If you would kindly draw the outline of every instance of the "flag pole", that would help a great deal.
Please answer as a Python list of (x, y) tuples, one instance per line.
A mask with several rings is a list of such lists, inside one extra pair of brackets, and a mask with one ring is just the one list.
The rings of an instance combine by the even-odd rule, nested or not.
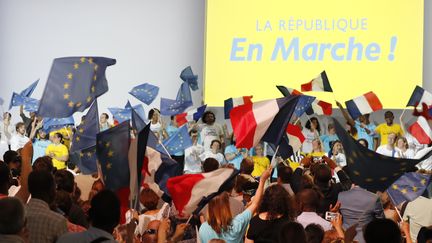
[(404, 108), (399, 118), (399, 121), (401, 125), (401, 127), (404, 133), (406, 133), (405, 126), (403, 122), (402, 123), (402, 118), (406, 110), (406, 108)]
[(171, 160), (173, 158), (171, 156), (164, 145), (158, 140), (158, 142), (164, 150)]
[(275, 168), (277, 163), (276, 158), (277, 153), (279, 149), (279, 144), (276, 148), (276, 149), (272, 158), (271, 165), (272, 168)]

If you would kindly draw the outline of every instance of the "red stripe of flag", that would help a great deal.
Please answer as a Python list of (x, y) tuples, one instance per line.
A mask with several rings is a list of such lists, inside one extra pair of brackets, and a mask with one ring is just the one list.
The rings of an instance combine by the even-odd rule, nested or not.
[(320, 100), (318, 103), (318, 105), (322, 108), (324, 116), (325, 115), (331, 115), (332, 113), (332, 104), (330, 103), (325, 102)]
[(175, 205), (178, 212), (182, 213), (185, 206), (187, 205), (191, 198), (193, 189), (196, 184), (205, 178), (202, 174), (188, 174), (184, 175), (170, 178), (167, 182), (167, 187), (170, 195), (182, 195), (180, 196), (174, 196), (172, 197), (174, 205)]
[(301, 85), (301, 91), (304, 92), (308, 91), (312, 91), (312, 84), (313, 80), (309, 82)]
[(253, 104), (249, 103), (232, 109), (230, 113), (231, 122), (233, 127), (233, 129), (236, 139), (236, 146), (240, 148), (252, 148), (253, 144), (255, 132), (257, 125), (254, 115), (253, 110)]
[(368, 102), (371, 107), (373, 111), (381, 110), (383, 108), (381, 103), (377, 96), (371, 91), (365, 94), (364, 95), (364, 96)]

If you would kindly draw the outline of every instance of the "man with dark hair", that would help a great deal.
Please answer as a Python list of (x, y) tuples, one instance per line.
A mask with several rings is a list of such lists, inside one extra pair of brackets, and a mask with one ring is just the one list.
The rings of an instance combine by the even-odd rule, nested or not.
[(24, 146), (29, 140), (29, 138), (25, 135), (26, 131), (25, 126), (23, 122), (18, 122), (16, 125), (16, 133), (12, 135), (11, 139), (10, 140), (10, 144), (11, 150), (12, 150), (16, 151)]
[(30, 173), (28, 180), (28, 186), (31, 198), (26, 206), (27, 218), (27, 225), (30, 235), (30, 242), (47, 243), (55, 242), (60, 236), (67, 232), (67, 226), (66, 219), (61, 215), (55, 212), (51, 211), (49, 206), (53, 203), (55, 196), (55, 183), (52, 174), (46, 171), (34, 171)]
[(326, 231), (331, 229), (332, 227), (331, 223), (325, 220), (316, 213), (317, 209), (319, 205), (320, 198), (318, 192), (313, 189), (304, 189), (297, 194), (297, 198), (299, 203), (299, 208), (302, 213), (297, 217), (297, 222), (301, 223), (305, 227), (312, 223), (318, 224)]
[(285, 190), (291, 195), (289, 196), (294, 196), (294, 193), (291, 187), (290, 182), (291, 184), (291, 179), (293, 172), (292, 168), (288, 166), (286, 166), (282, 163), (279, 163), (277, 167), (278, 175), (277, 180), (277, 184), (278, 184), (285, 188)]
[(21, 162), (21, 158), (17, 152), (13, 150), (8, 150), (10, 151), (6, 151), (4, 155), (3, 154), (4, 161), (8, 166), (11, 171), (12, 176), (14, 177), (18, 177), (20, 174)]
[(185, 174), (200, 173), (202, 170), (202, 168), (200, 156), (204, 151), (204, 147), (202, 145), (198, 144), (198, 131), (194, 129), (188, 131), (192, 141), (192, 146), (188, 147), (185, 151), (185, 157), (184, 172)]
[(221, 141), (222, 147), (221, 145), (221, 149), (224, 149), (225, 141), (224, 137), (224, 133), (221, 125), (215, 122), (216, 120), (215, 114), (211, 111), (206, 111), (202, 117), (202, 122), (204, 123), (199, 125), (200, 137), (203, 144), (202, 144), (205, 150), (210, 150), (212, 140), (217, 140)]
[(8, 190), (10, 186), (11, 182), (11, 176), (9, 168), (4, 162), (0, 160), (0, 199), (8, 196)]
[(106, 113), (102, 113), (100, 116), (100, 131), (104, 131), (110, 128), (111, 126), (111, 124), (109, 124), (108, 119), (109, 119), (109, 115)]
[(380, 138), (380, 146), (384, 145), (388, 143), (388, 139), (387, 136), (392, 133), (393, 133), (397, 136), (395, 137), (401, 136), (403, 135), (403, 131), (400, 125), (393, 122), (394, 118), (394, 114), (390, 111), (386, 111), (384, 115), (385, 121), (385, 123), (382, 123), (377, 126), (375, 130), (376, 134), (379, 134)]
[(24, 207), (20, 200), (16, 198), (4, 198), (0, 200), (0, 242), (5, 243), (23, 243), (28, 241), (26, 232), (25, 223), (25, 212)]
[(118, 198), (114, 192), (107, 190), (103, 190), (96, 194), (92, 199), (91, 203), (91, 207), (89, 211), (91, 226), (88, 230), (80, 233), (69, 233), (62, 236), (57, 242), (62, 243), (93, 242), (113, 243), (118, 241), (115, 241), (112, 235), (113, 230), (118, 224), (120, 220), (120, 202)]
[(380, 243), (384, 242), (389, 243), (402, 243), (403, 239), (399, 228), (397, 224), (393, 221), (389, 219), (375, 219), (366, 225), (363, 233), (364, 239), (366, 243)]
[(35, 160), (32, 167), (34, 171), (40, 171), (42, 170), (47, 171), (50, 173), (54, 174), (56, 170), (52, 162), (52, 158), (48, 156), (42, 156), (44, 157), (40, 157)]
[(307, 243), (320, 243), (323, 241), (324, 237), (324, 230), (320, 225), (316, 224), (312, 223), (314, 224), (309, 224), (309, 225), (305, 227), (305, 231), (307, 240)]
[(219, 163), (216, 159), (212, 158), (207, 158), (203, 163), (203, 172), (205, 173), (213, 171), (218, 169), (219, 167)]

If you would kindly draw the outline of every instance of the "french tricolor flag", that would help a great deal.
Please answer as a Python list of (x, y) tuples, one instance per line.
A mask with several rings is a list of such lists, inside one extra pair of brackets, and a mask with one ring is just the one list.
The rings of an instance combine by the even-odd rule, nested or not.
[(432, 141), (432, 131), (427, 121), (423, 116), (419, 116), (416, 122), (411, 125), (408, 129), (408, 130), (417, 140), (420, 144), (430, 144)]
[(332, 104), (319, 100), (316, 99), (312, 102), (311, 107), (305, 112), (309, 115), (315, 114), (320, 115), (328, 115), (328, 116), (332, 114)]
[(251, 104), (253, 96), (242, 96), (244, 97), (230, 98), (224, 101), (224, 113), (225, 119), (229, 119), (230, 117), (230, 111), (235, 107), (246, 104)]
[(176, 121), (179, 127), (188, 122), (194, 121), (198, 121), (201, 118), (205, 111), (207, 105), (204, 105), (197, 108), (193, 109), (192, 109), (184, 113), (179, 114), (175, 116)]
[(301, 86), (301, 90), (302, 92), (313, 91), (318, 91), (333, 92), (333, 91), (330, 85), (329, 80), (325, 71), (323, 71), (322, 73), (315, 78), (310, 81), (310, 82), (302, 84)]
[(227, 189), (228, 184), (238, 175), (239, 171), (231, 168), (222, 168), (208, 173), (194, 174), (186, 174), (168, 179), (167, 184), (168, 191), (177, 210), (179, 211), (180, 215), (188, 215), (199, 212), (211, 199)]
[(381, 103), (377, 96), (371, 91), (363, 95), (347, 101), (345, 103), (348, 111), (352, 118), (352, 119), (356, 119), (360, 116), (362, 115), (371, 113), (375, 111), (380, 110), (383, 108)]
[(288, 124), (286, 131), (289, 141), (289, 145), (292, 146), (293, 150), (294, 153), (300, 150), (300, 149), (302, 145), (305, 140), (305, 138), (302, 132), (300, 127), (292, 124)]
[(286, 87), (284, 86), (278, 85), (276, 86), (281, 93), (285, 96), (296, 95), (301, 95), (304, 94), (299, 91), (295, 89)]
[(243, 105), (233, 108), (230, 113), (231, 122), (236, 140), (236, 146), (242, 148), (251, 148), (258, 144), (261, 140), (264, 141), (275, 144), (279, 144), (290, 119), (291, 119), (300, 96), (292, 96), (269, 100)]
[(429, 108), (432, 104), (432, 94), (422, 88), (418, 86), (416, 86), (408, 102), (407, 107), (410, 106), (417, 107), (417, 108), (421, 107), (422, 103), (425, 103)]

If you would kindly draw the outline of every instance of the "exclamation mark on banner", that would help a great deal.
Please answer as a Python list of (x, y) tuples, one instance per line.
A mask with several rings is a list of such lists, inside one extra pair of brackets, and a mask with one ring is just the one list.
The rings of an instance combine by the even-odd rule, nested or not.
[(390, 41), (391, 41), (390, 44), (390, 52), (388, 56), (388, 60), (390, 61), (394, 61), (395, 57), (394, 52), (396, 47), (397, 41), (397, 37), (395, 36), (393, 36)]

